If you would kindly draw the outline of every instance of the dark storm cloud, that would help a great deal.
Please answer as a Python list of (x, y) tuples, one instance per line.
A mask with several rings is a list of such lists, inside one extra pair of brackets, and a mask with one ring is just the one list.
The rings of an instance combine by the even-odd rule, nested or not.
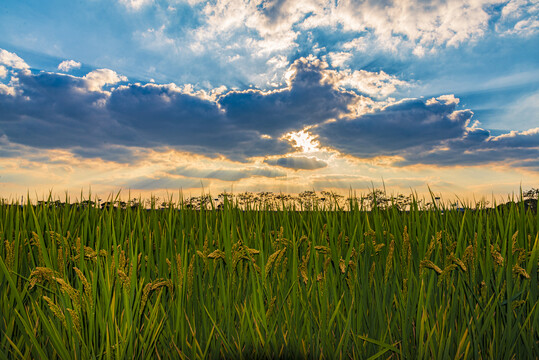
[(42, 148), (66, 148), (74, 146), (96, 146), (113, 138), (124, 139), (127, 132), (119, 127), (108, 115), (107, 111), (97, 104), (106, 100), (106, 93), (87, 91), (87, 81), (81, 78), (51, 73), (32, 74), (28, 71), (22, 71), (17, 74), (16, 88), (20, 94), (13, 96), (0, 94), (0, 132), (8, 136), (11, 142)]
[(290, 149), (288, 144), (278, 140), (262, 138), (260, 132), (255, 129), (246, 129), (220, 109), (216, 102), (180, 92), (169, 86), (147, 84), (143, 86), (135, 84), (119, 88), (113, 91), (107, 104), (107, 108), (110, 116), (118, 121), (123, 127), (128, 128), (139, 134), (146, 146), (170, 146), (198, 153), (209, 154), (221, 153), (234, 160), (240, 160), (246, 157), (266, 155), (268, 153), (285, 153)]
[(379, 155), (391, 155), (398, 154), (407, 149), (417, 147), (427, 149), (445, 140), (460, 137), (464, 132), (466, 125), (473, 115), (469, 110), (456, 111), (456, 102), (429, 102), (419, 99), (403, 100), (396, 104), (388, 106), (376, 112), (367, 114), (351, 120), (342, 120), (322, 125), (314, 131), (320, 135), (321, 142), (346, 153), (362, 157), (367, 157)]
[(84, 79), (53, 73), (32, 74), (28, 72), (18, 74), (17, 96), (0, 94), (0, 134), (7, 135), (10, 142), (48, 149), (59, 148), (72, 149), (77, 155), (85, 157), (100, 157), (112, 160), (126, 159), (128, 150), (110, 150), (109, 145), (149, 147), (168, 146), (204, 154), (223, 154), (233, 159), (264, 155), (268, 153), (286, 153), (290, 148), (288, 143), (274, 139), (262, 138), (259, 131), (241, 128), (221, 110), (216, 102), (181, 93), (169, 86), (137, 85), (122, 86), (109, 92), (88, 90), (88, 82)]
[(307, 157), (281, 157), (283, 158), (265, 160), (265, 163), (293, 169), (298, 170), (313, 170), (322, 168), (327, 167), (327, 163), (321, 160), (315, 158)]
[(522, 132), (514, 132), (496, 137), (492, 137), (488, 131), (483, 129), (468, 129), (462, 137), (447, 142), (443, 148), (430, 151), (412, 152), (408, 153), (399, 165), (406, 165), (419, 163), (423, 164), (444, 165), (476, 165), (490, 163), (494, 163), (507, 164), (518, 167), (527, 167), (531, 169), (538, 169), (534, 165), (539, 157), (539, 129)]
[(231, 92), (223, 96), (219, 100), (220, 105), (226, 112), (228, 118), (233, 120), (235, 124), (245, 129), (255, 130), (267, 135), (278, 136), (286, 132), (301, 130), (304, 126), (319, 124), (329, 119), (338, 117), (348, 112), (348, 107), (359, 97), (352, 93), (338, 90), (328, 81), (324, 81), (323, 75), (323, 64), (318, 61), (313, 61), (302, 58), (294, 62), (289, 69), (293, 74), (289, 81), (289, 87), (267, 93), (256, 90), (251, 90), (236, 92)]
[(488, 130), (474, 127), (469, 127), (473, 114), (470, 110), (457, 110), (457, 101), (451, 96), (443, 96), (437, 99), (424, 100), (420, 99), (405, 100), (372, 113), (350, 120), (343, 120), (325, 124), (314, 130), (320, 137), (321, 142), (335, 148), (344, 153), (362, 157), (370, 157), (382, 155), (399, 155), (405, 159), (396, 164), (402, 166), (406, 165), (421, 164), (448, 166), (457, 165), (476, 165), (490, 163), (500, 163), (520, 167), (536, 168), (531, 160), (539, 158), (539, 128), (521, 132), (512, 132), (498, 136), (492, 136)]

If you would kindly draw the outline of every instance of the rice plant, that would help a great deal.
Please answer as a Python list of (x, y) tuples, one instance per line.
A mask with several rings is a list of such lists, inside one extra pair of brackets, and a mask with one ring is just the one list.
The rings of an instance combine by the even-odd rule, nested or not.
[(537, 359), (539, 355), (539, 313), (538, 306), (539, 216), (519, 202), (500, 207), (453, 210), (448, 207), (421, 208), (413, 197), (407, 210), (394, 206), (366, 208), (361, 201), (350, 199), (345, 207), (333, 201), (320, 206), (310, 201), (308, 210), (289, 203), (256, 202), (241, 204), (224, 198), (222, 206), (214, 206), (210, 198), (206, 206), (193, 206), (185, 202), (147, 209), (142, 206), (100, 207), (89, 201), (58, 206), (51, 199), (36, 204), (0, 203), (0, 359), (125, 359), (142, 358), (175, 359), (230, 358), (247, 359), (300, 358), (333, 359), (446, 359)]

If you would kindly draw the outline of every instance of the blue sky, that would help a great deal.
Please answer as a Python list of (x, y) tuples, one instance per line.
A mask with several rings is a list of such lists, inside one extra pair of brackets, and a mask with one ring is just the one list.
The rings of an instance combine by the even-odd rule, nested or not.
[(98, 193), (126, 189), (148, 193), (182, 188), (195, 192), (203, 189), (244, 191), (361, 190), (384, 183), (398, 192), (431, 188), (445, 194), (501, 194), (538, 185), (539, 177), (539, 8), (538, 0), (408, 1), (325, 1), (319, 0), (233, 1), (161, 0), (22, 1), (6, 0), (0, 4), (0, 187), (4, 197), (31, 191), (79, 191), (90, 186)]

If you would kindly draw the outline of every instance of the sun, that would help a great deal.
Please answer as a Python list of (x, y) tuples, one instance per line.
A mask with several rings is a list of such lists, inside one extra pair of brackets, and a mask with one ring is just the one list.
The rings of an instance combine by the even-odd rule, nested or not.
[(282, 139), (286, 140), (292, 143), (292, 146), (300, 152), (305, 153), (311, 153), (316, 152), (320, 150), (320, 142), (317, 140), (318, 136), (310, 133), (304, 128), (303, 130), (294, 132), (290, 132), (284, 135)]

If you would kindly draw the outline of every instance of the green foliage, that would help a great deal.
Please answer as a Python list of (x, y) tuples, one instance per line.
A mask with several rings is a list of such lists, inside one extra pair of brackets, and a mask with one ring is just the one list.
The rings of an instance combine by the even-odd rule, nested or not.
[(374, 358), (417, 359), (460, 358), (535, 359), (539, 357), (538, 263), (539, 259), (539, 215), (513, 203), (507, 208), (445, 209), (438, 206), (420, 209), (413, 196), (377, 207), (350, 199), (346, 209), (328, 195), (320, 206), (310, 191), (302, 194), (303, 205), (312, 211), (297, 211), (294, 204), (279, 208), (263, 201), (232, 203), (225, 194), (218, 210), (207, 197), (177, 206), (166, 202), (159, 209), (125, 205), (100, 207), (91, 201), (58, 207), (51, 200), (37, 205), (0, 203), (0, 359), (122, 359), (145, 358), (176, 359), (220, 358)]

